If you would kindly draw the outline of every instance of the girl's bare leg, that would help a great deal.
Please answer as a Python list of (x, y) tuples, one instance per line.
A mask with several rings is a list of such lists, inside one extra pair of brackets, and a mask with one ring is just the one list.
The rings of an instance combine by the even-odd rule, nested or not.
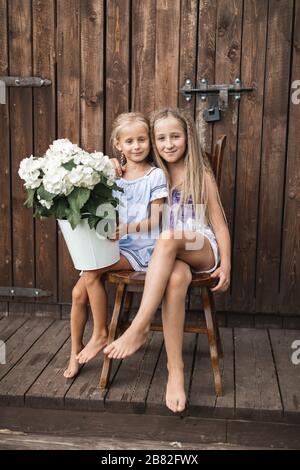
[(186, 397), (184, 385), (184, 366), (182, 354), (184, 325), (185, 317), (185, 300), (188, 287), (192, 279), (192, 275), (189, 265), (182, 261), (176, 260), (174, 264), (174, 268), (168, 282), (162, 304), (162, 312), (164, 339), (167, 356), (168, 379), (166, 393), (166, 404), (169, 409), (174, 412), (180, 412), (185, 409), (186, 401)]
[(86, 324), (87, 318), (87, 308), (88, 298), (84, 280), (80, 278), (74, 287), (72, 293), (72, 299), (71, 316), (70, 320), (71, 324), (71, 353), (68, 367), (64, 372), (64, 378), (73, 378), (78, 372), (80, 367), (76, 356), (84, 347), (82, 342), (84, 330)]
[(106, 346), (108, 333), (107, 326), (107, 294), (103, 282), (101, 281), (101, 277), (105, 272), (110, 271), (131, 269), (131, 265), (125, 257), (122, 254), (119, 261), (113, 265), (97, 270), (83, 272), (83, 276), (91, 309), (94, 323), (92, 336), (87, 344), (76, 357), (79, 363), (82, 364), (87, 362), (93, 358)]
[(186, 262), (197, 270), (208, 269), (214, 264), (214, 256), (209, 242), (205, 236), (191, 232), (177, 232), (167, 231), (162, 233), (156, 244), (148, 269), (145, 281), (145, 285), (140, 307), (135, 318), (130, 326), (123, 335), (104, 349), (104, 353), (111, 358), (124, 358), (134, 353), (145, 341), (150, 327), (151, 321), (163, 297), (168, 281), (173, 270), (176, 258)]

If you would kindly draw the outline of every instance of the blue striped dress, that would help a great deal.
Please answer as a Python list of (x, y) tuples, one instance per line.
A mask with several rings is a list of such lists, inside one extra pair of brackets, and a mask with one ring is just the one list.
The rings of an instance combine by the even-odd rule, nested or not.
[[(155, 167), (151, 167), (147, 174), (134, 180), (128, 180), (121, 178), (116, 180), (117, 185), (122, 188), (124, 192), (120, 192), (114, 191), (114, 196), (118, 197), (120, 202), (118, 209), (119, 213), (120, 223), (138, 223), (150, 216), (150, 203), (157, 199), (168, 197), (167, 185), (165, 176), (162, 170)], [(121, 254), (127, 258), (132, 267), (136, 271), (146, 271), (154, 249), (155, 242), (159, 235), (159, 227), (149, 232), (127, 234), (122, 237), (119, 242)]]

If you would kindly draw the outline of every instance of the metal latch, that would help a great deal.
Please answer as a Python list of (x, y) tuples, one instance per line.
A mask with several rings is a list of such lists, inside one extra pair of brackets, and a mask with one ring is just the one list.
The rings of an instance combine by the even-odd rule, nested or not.
[(234, 95), (234, 98), (237, 102), (241, 97), (241, 93), (253, 91), (253, 87), (248, 87), (242, 86), (239, 78), (236, 79), (233, 85), (222, 84), (218, 85), (208, 85), (207, 80), (203, 77), (200, 82), (199, 88), (194, 88), (191, 79), (187, 79), (180, 91), (184, 96), (186, 101), (191, 101), (193, 94), (198, 93), (201, 95), (201, 100), (205, 102), (208, 98), (208, 108), (204, 110), (203, 115), (206, 122), (218, 121), (221, 118), (220, 111), (225, 111), (228, 106), (228, 100), (229, 94)]
[(38, 87), (49, 86), (52, 84), (51, 80), (46, 79), (39, 77), (31, 77), (9, 76), (0, 76), (0, 104), (6, 104), (6, 87)]

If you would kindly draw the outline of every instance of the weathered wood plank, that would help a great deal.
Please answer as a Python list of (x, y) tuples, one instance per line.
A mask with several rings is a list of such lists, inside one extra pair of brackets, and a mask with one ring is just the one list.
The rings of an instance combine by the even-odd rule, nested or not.
[(0, 301), (0, 315), (5, 317), (8, 316), (8, 302), (2, 301)]
[(224, 443), (204, 444), (171, 442), (165, 441), (135, 439), (131, 439), (124, 437), (122, 439), (92, 437), (65, 436), (38, 434), (32, 434), (12, 432), (1, 432), (0, 450), (102, 450), (159, 450), (167, 450), (172, 451), (177, 449), (181, 451), (186, 450), (248, 450), (250, 446), (234, 446)]
[(300, 330), (270, 330), (270, 337), (275, 360), (282, 401), (283, 403), (284, 417), (287, 421), (291, 421), (291, 420), (300, 422), (300, 376), (299, 372), (300, 368), (299, 364), (293, 364), (292, 359), (292, 355), (296, 349), (291, 347), (295, 340), (300, 340)]
[[(136, 386), (139, 382), (143, 367), (143, 361), (144, 357), (150, 349), (157, 360), (157, 355), (159, 354), (160, 348), (154, 352), (151, 347), (153, 344), (153, 332), (148, 336), (146, 344), (133, 355), (122, 361), (117, 373), (115, 375), (105, 399), (105, 405), (106, 409), (118, 410), (119, 405), (123, 409), (127, 411), (131, 409), (131, 397), (134, 392)], [(145, 404), (141, 403), (140, 406), (140, 412), (144, 411)], [(150, 373), (152, 376), (154, 367), (152, 366)], [(137, 404), (136, 410), (139, 410), (139, 404)], [(150, 386), (148, 380), (146, 386)]]
[(138, 0), (133, 0), (132, 5), (132, 96), (132, 110), (148, 114), (154, 110), (155, 104), (155, 55), (156, 33), (156, 13), (155, 8), (156, 4), (156, 0), (146, 0), (142, 2)]
[(141, 348), (132, 356), (122, 361), (121, 365), (110, 386), (105, 399), (105, 409), (109, 409), (135, 412), (140, 413), (145, 411), (146, 399), (151, 381), (155, 368), (156, 363), (161, 350), (162, 342), (162, 335), (159, 333), (150, 333), (145, 346)]
[(231, 309), (238, 311), (254, 312), (255, 296), (255, 280), (256, 250), (258, 215), (258, 208), (260, 165), (260, 154), (262, 135), (263, 101), (267, 24), (266, 19), (268, 11), (268, 1), (264, 0), (259, 2), (250, 0), (244, 3), (243, 31), (241, 75), (245, 84), (254, 88), (255, 90), (242, 96), (240, 105), (237, 160), (235, 225), (233, 242), (232, 289)]
[(287, 329), (300, 329), (300, 317), (298, 316), (285, 316), (284, 315), (283, 320), (282, 328)]
[[(297, 123), (300, 123), (300, 105), (293, 103), (292, 95), (290, 99), (288, 135), (287, 164), (285, 186), (284, 215), (284, 219), (282, 229), (283, 244), (281, 254), (280, 291), (280, 308), (282, 313), (298, 313), (300, 304), (299, 297), (299, 290), (300, 282), (299, 278), (300, 252), (299, 236), (300, 230), (299, 204), (300, 198), (300, 137)], [(294, 31), (292, 56), (291, 86), (300, 78), (300, 2), (297, 0), (295, 4), (294, 25)], [(295, 94), (295, 85), (292, 91)], [(297, 96), (299, 101), (299, 90)]]
[[(0, 382), (0, 404), (7, 405), (24, 406), (24, 396), (26, 392), (35, 381), (50, 361), (55, 353), (60, 349), (67, 338), (68, 332), (63, 326), (63, 322), (60, 320), (54, 322), (36, 341), (29, 350), (7, 374)], [(45, 325), (46, 320), (38, 320)], [(8, 346), (8, 355), (9, 353), (9, 344)]]
[[(80, 4), (79, 0), (66, 0), (62, 2), (57, 2), (57, 127), (58, 138), (68, 138), (74, 143), (80, 144)], [(58, 282), (59, 290), (58, 294), (59, 302), (69, 302), (71, 298), (71, 290), (78, 278), (78, 274), (75, 270), (62, 235), (59, 230), (58, 243)]]
[(230, 313), (230, 311), (227, 315), (227, 326), (230, 327), (246, 328), (250, 328), (254, 327), (254, 315), (250, 314), (242, 313)]
[[(25, 398), (25, 405), (29, 407), (48, 408), (64, 408), (64, 398), (75, 379), (65, 379), (63, 373), (68, 364), (71, 348), (71, 338), (69, 338), (63, 345), (61, 349), (57, 352), (47, 366), (26, 393)], [(85, 329), (84, 338), (84, 345), (90, 337), (92, 329), (92, 326), (89, 321)], [(67, 338), (70, 332), (69, 322), (65, 321), (61, 321), (61, 329), (65, 331), (65, 335)]]
[(287, 117), (290, 82), (290, 60), (293, 7), (293, 1), (283, 0), (279, 2), (273, 1), (269, 2), (267, 52), (265, 78), (264, 112), (260, 186), (258, 240), (256, 275), (256, 301), (255, 310), (261, 312), (277, 312), (279, 303), (280, 254), (281, 244), (281, 233), (284, 187), (284, 177), (286, 154)]
[(278, 315), (263, 314), (259, 314), (254, 316), (254, 322), (255, 328), (263, 328), (267, 329), (274, 328), (282, 328), (282, 323), (283, 317)]
[(16, 318), (12, 318), (4, 317), (1, 322), (0, 327), (0, 338), (1, 340), (6, 342), (13, 334), (15, 334), (18, 329), (26, 322), (26, 318), (22, 317)]
[(7, 340), (6, 347), (6, 365), (1, 365), (0, 374), (0, 380), (8, 374), (8, 373), (22, 357), (32, 346), (51, 324), (53, 320), (45, 319), (35, 319), (26, 321), (15, 333), (11, 338)]
[[(106, 392), (99, 389), (99, 382), (103, 361), (103, 355), (101, 352), (94, 360), (84, 366), (80, 373), (72, 384), (65, 396), (65, 407), (76, 410), (104, 410), (104, 399)], [(91, 333), (92, 324), (88, 324), (86, 330), (86, 334)], [(118, 366), (117, 362), (113, 363), (112, 372), (112, 377), (116, 369), (114, 368)]]
[(262, 420), (274, 418), (278, 420), (282, 419), (283, 413), (279, 390), (276, 375), (268, 333), (266, 330), (254, 330), (241, 328), (234, 330), (235, 351), (235, 380), (236, 402), (236, 416), (245, 418), (258, 419)]
[(104, 142), (103, 128), (104, 124), (103, 118), (104, 106), (104, 87), (103, 83), (104, 61), (104, 5), (103, 1), (93, 0), (87, 0), (80, 2), (81, 14), (81, 82), (80, 87), (81, 109), (81, 145), (87, 152), (102, 151)]
[(150, 386), (155, 370), (160, 353), (163, 346), (163, 338), (161, 334), (157, 332), (155, 332), (152, 337), (148, 348), (146, 349), (140, 369), (140, 374), (134, 390), (130, 400), (133, 410), (145, 410), (146, 402)]
[(110, 142), (111, 129), (112, 123), (118, 114), (128, 111), (130, 106), (129, 91), (130, 87), (129, 76), (129, 26), (130, 22), (129, 13), (129, 0), (116, 0), (113, 2), (107, 2), (107, 18), (106, 41), (106, 107), (105, 114), (106, 136), (105, 143), (106, 153), (110, 155), (112, 154)]
[(232, 329), (221, 328), (220, 331), (224, 357), (220, 362), (220, 367), (222, 379), (223, 397), (216, 397), (215, 393), (214, 382), (208, 343), (206, 335), (199, 335), (192, 380), (189, 402), (189, 413), (194, 416), (200, 415), (203, 416), (211, 416), (223, 418), (233, 417), (234, 413), (234, 372), (233, 349), (233, 334)]
[[(240, 76), (240, 69), (241, 55), (243, 3), (241, 0), (229, 0), (225, 2), (218, 2), (217, 15), (216, 47), (215, 66), (215, 83), (234, 83), (236, 78)], [(223, 134), (227, 135), (227, 142), (224, 155), (220, 188), (220, 192), (222, 201), (228, 222), (231, 238), (233, 234), (234, 222), (234, 198), (235, 194), (238, 126), (238, 115), (239, 105), (233, 98), (229, 98), (228, 103), (228, 107), (222, 115), (222, 119), (214, 124), (213, 133), (214, 143), (219, 135)], [(216, 304), (217, 310), (229, 310), (230, 300), (230, 292), (228, 291), (221, 296), (216, 296)]]
[[(199, 1), (195, 0), (188, 0), (184, 2), (181, 2), (180, 23), (180, 40), (179, 45), (180, 49), (179, 68), (179, 89), (184, 85), (186, 79), (191, 79), (195, 86), (196, 79), (197, 51), (197, 18)], [(182, 94), (178, 94), (178, 104), (181, 108), (185, 108), (190, 110), (192, 116), (194, 117), (195, 109), (195, 98), (188, 102), (185, 100)]]
[[(197, 74), (196, 81), (197, 86), (203, 77), (211, 84), (215, 82), (215, 62), (216, 40), (217, 16), (217, 4), (216, 0), (212, 0), (199, 2), (198, 36)], [(201, 100), (201, 96), (197, 94), (196, 99), (196, 123), (199, 137), (202, 148), (207, 152), (212, 152), (212, 133), (213, 129), (212, 125), (205, 122), (202, 115), (204, 110), (208, 105), (208, 101), (202, 102)]]
[[(150, 387), (147, 399), (146, 408), (146, 413), (158, 413), (161, 415), (173, 413), (166, 407), (165, 400), (167, 380), (168, 375), (167, 372), (167, 357), (165, 349), (163, 347), (161, 352)], [(196, 341), (196, 334), (190, 333), (185, 333), (183, 341), (183, 352), (184, 372), (185, 388), (187, 397), (188, 397), (191, 378)], [(180, 414), (186, 414), (186, 409), (185, 411)]]
[[(90, 377), (94, 378), (96, 375), (96, 384), (99, 377), (98, 364), (94, 365), (96, 360), (98, 363), (98, 356), (95, 361), (92, 361), (89, 364), (83, 365), (77, 377), (70, 379), (65, 379), (63, 373), (68, 365), (71, 348), (71, 337), (64, 344), (31, 387), (26, 393), (25, 400), (26, 406), (36, 408), (64, 408), (67, 394), (67, 401), (69, 406), (71, 402), (77, 401), (77, 409), (90, 409), (86, 405), (86, 401), (83, 401), (83, 396), (89, 387), (90, 381)], [(83, 339), (83, 343), (86, 344), (90, 337), (92, 332), (92, 322), (88, 322), (85, 328)], [(63, 321), (62, 326), (66, 331), (66, 336), (69, 329), (69, 322)], [(74, 381), (76, 381), (76, 385), (74, 387)]]
[(178, 98), (178, 92), (179, 58), (180, 20), (180, 0), (157, 0), (156, 5), (156, 51), (155, 74), (155, 109), (166, 106), (177, 106)]
[[(0, 231), (1, 235), (0, 240), (0, 257), (1, 261), (0, 281), (0, 285), (4, 286), (8, 286), (12, 285), (12, 256), (11, 233), (12, 229), (11, 222), (11, 179), (10, 158), (9, 153), (10, 149), (9, 138), (9, 128), (10, 124), (9, 113), (9, 92), (6, 88), (6, 104), (0, 104), (0, 140), (1, 144), (0, 149), (0, 159), (1, 163), (0, 170)], [(8, 35), (7, 12), (7, 0), (0, 0), (0, 48), (1, 52), (0, 59), (0, 75), (5, 76), (9, 75), (8, 70)]]
[[(100, 374), (102, 369), (103, 359), (103, 355), (99, 355), (96, 360), (85, 365), (71, 386), (65, 397), (65, 408), (76, 410), (91, 410), (104, 411), (104, 401), (107, 390), (100, 390), (99, 386)], [(119, 361), (114, 361), (112, 367), (111, 376), (113, 377), (119, 364)]]
[[(40, 302), (35, 302), (33, 316), (43, 317), (47, 317), (55, 319), (61, 319), (61, 306), (57, 303), (51, 303), (47, 304)], [(56, 276), (57, 270), (54, 275), (54, 276), (56, 280)]]
[[(165, 393), (167, 381), (167, 369), (166, 365), (167, 363), (167, 359), (165, 347), (162, 347), (155, 370), (154, 378), (153, 376), (148, 393), (146, 404), (146, 408), (147, 412), (160, 413), (165, 407)], [(163, 339), (163, 334), (159, 333), (162, 339)]]
[(28, 301), (21, 301), (11, 300), (8, 304), (8, 313), (10, 317), (17, 317), (21, 316), (29, 318), (33, 318), (35, 316), (56, 318), (56, 319), (60, 318), (60, 305), (54, 304), (44, 304), (35, 302), (35, 299), (28, 299)]
[(253, 446), (269, 447), (275, 449), (300, 449), (300, 444), (299, 438), (300, 432), (300, 425), (289, 425), (282, 423), (253, 422), (229, 420), (227, 430), (227, 440), (233, 444), (246, 445), (249, 443)]
[(116, 440), (124, 438), (154, 440), (202, 443), (209, 442), (226, 442), (226, 420), (207, 419), (173, 416), (154, 416), (142, 414), (113, 413), (101, 412), (83, 412), (71, 410), (48, 410), (27, 408), (1, 407), (1, 427), (12, 430), (38, 433), (61, 434), (65, 436), (101, 436), (105, 437), (113, 435)]
[[(29, 156), (33, 152), (32, 132), (33, 128), (32, 121), (32, 88), (11, 88), (10, 93), (10, 131), (11, 153), (12, 211), (13, 281), (14, 286), (27, 287), (33, 287), (35, 282), (34, 261), (34, 250), (33, 229), (34, 225), (31, 211), (24, 207), (24, 203), (26, 195), (23, 187), (23, 183), (18, 174), (19, 165), (22, 158)], [(30, 0), (14, 0), (8, 3), (9, 41), (9, 74), (14, 75), (32, 75), (32, 59), (31, 28), (32, 24)]]
[[(51, 87), (33, 88), (34, 136), (34, 154), (40, 156), (44, 154), (50, 144), (55, 138), (55, 119), (56, 109), (55, 105), (56, 95), (55, 70), (56, 55), (55, 16), (55, 6), (54, 2), (42, 2), (37, 0), (33, 0), (32, 5), (32, 23), (33, 71), (33, 75), (48, 79), (52, 81)], [(52, 295), (48, 302), (57, 302), (57, 263), (56, 220), (52, 219), (36, 220), (35, 225), (35, 255), (36, 287), (50, 291)], [(44, 299), (36, 299), (37, 304)], [(57, 309), (54, 306), (53, 310), (55, 314)]]

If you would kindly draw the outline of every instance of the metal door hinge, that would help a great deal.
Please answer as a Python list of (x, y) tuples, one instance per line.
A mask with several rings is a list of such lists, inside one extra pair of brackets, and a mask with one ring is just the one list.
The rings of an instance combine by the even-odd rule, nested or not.
[(36, 288), (11, 287), (0, 287), (0, 296), (11, 297), (32, 297), (36, 298), (43, 297), (49, 297), (52, 295), (51, 292)]
[(39, 77), (32, 77), (10, 76), (0, 76), (0, 104), (6, 104), (6, 87), (40, 87), (49, 86), (52, 84), (51, 80), (46, 79)]
[(194, 88), (191, 79), (186, 79), (184, 86), (179, 90), (184, 96), (186, 101), (191, 101), (193, 94), (200, 94), (202, 102), (208, 100), (208, 108), (204, 110), (203, 115), (206, 122), (210, 122), (220, 120), (221, 116), (219, 111), (225, 111), (228, 106), (228, 99), (229, 95), (234, 95), (234, 98), (237, 102), (241, 97), (241, 93), (254, 91), (252, 87), (248, 87), (242, 86), (239, 78), (236, 79), (234, 85), (223, 84), (219, 84), (208, 85), (207, 81), (204, 77), (200, 81), (199, 88)]

